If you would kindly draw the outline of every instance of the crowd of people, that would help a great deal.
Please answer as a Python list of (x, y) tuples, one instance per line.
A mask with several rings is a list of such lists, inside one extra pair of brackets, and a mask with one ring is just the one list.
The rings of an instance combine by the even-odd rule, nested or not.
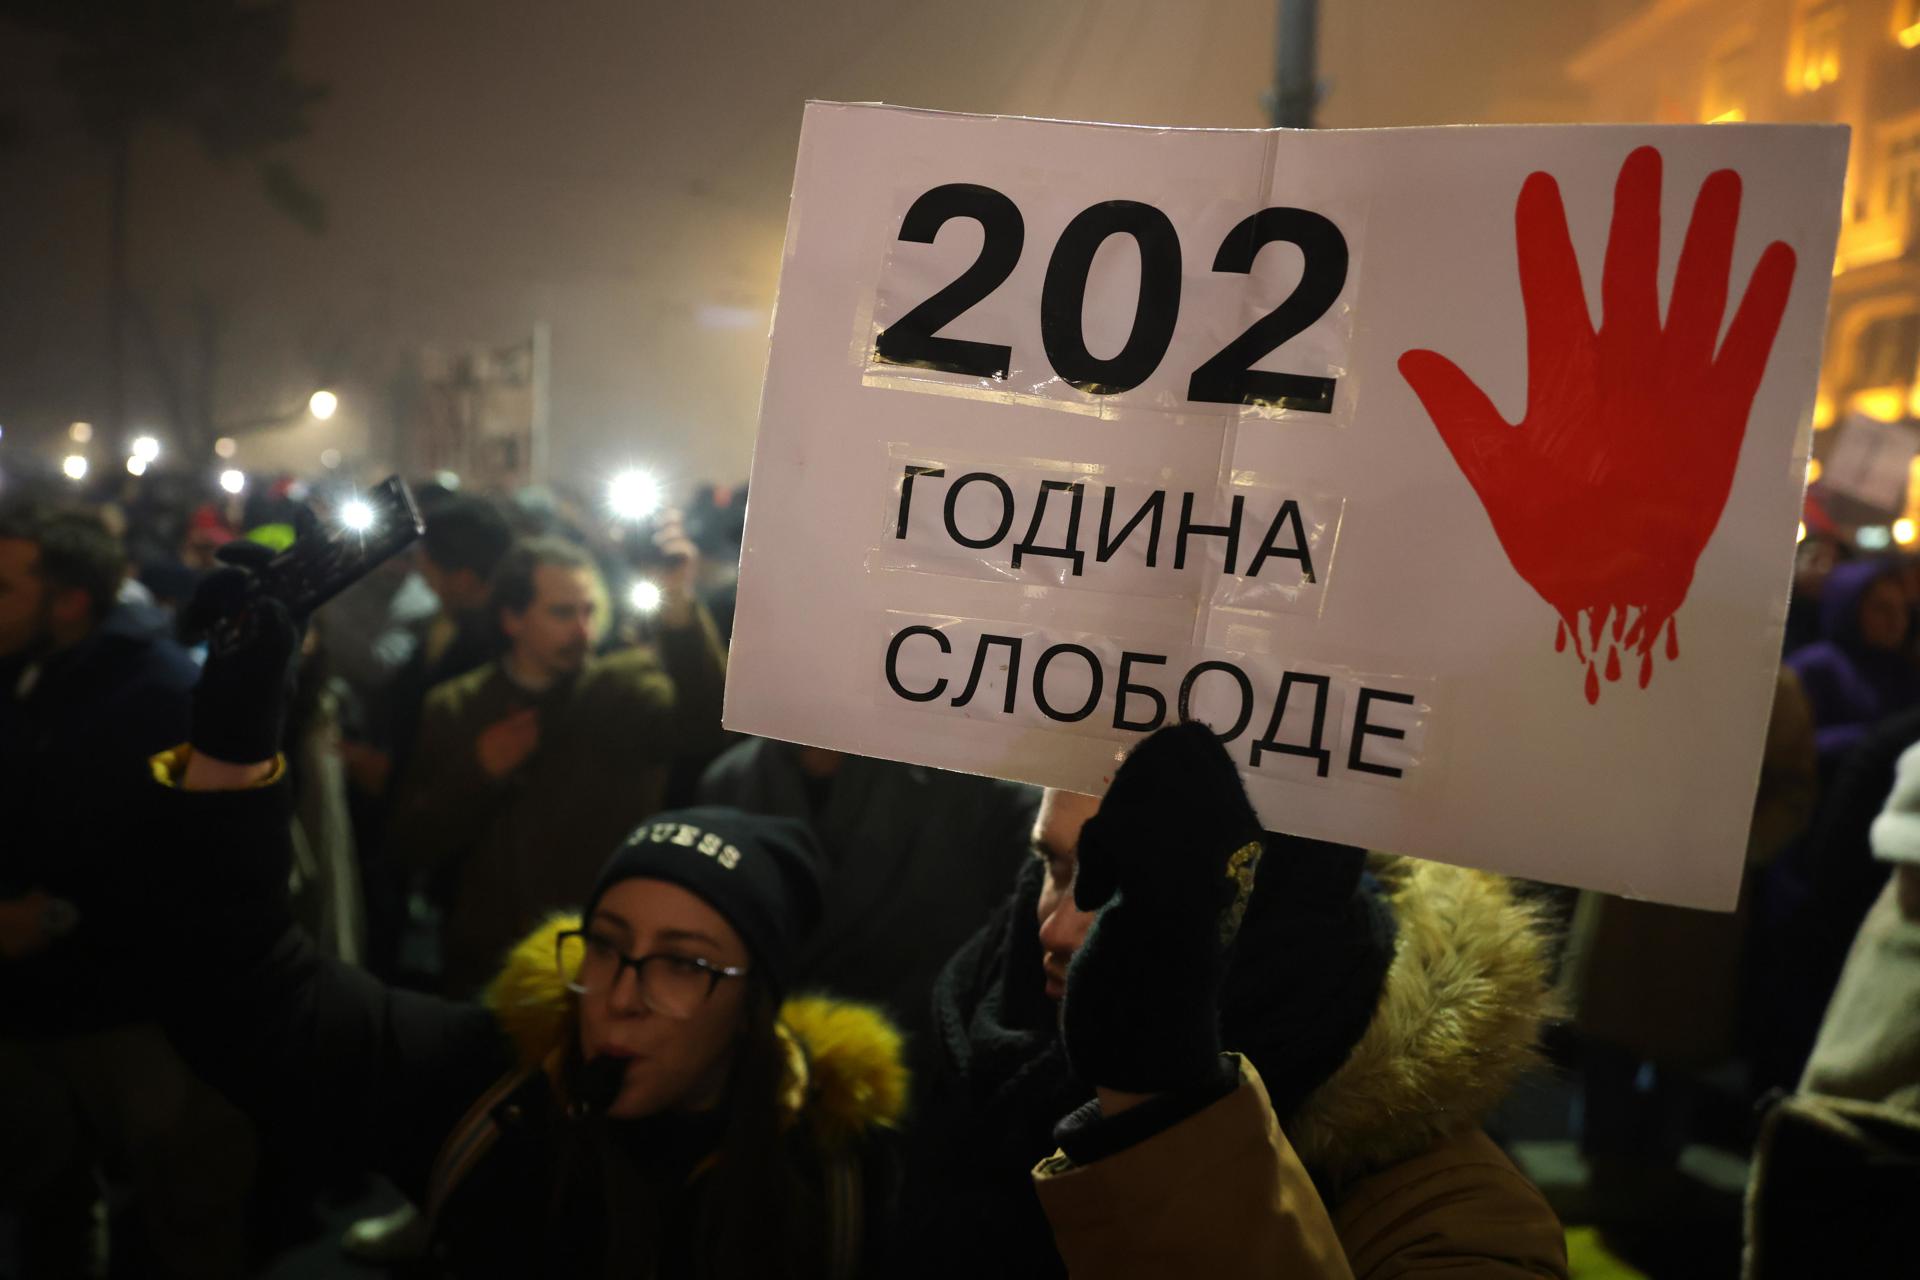
[(1844, 1201), (1850, 1152), (1832, 1117), (1911, 1162), (1920, 1071), (1914, 956), (1920, 921), (1920, 576), (1902, 561), (1857, 559), (1802, 576), (1773, 704), (1741, 910), (1721, 916), (1587, 895), (1266, 831), (1206, 726), (1171, 726), (1137, 744), (1099, 799), (729, 734), (720, 715), (745, 490), (704, 485), (681, 510), (625, 521), (548, 490), (474, 496), (443, 479), (417, 486), (425, 535), (309, 618), (256, 589), (271, 558), (341, 519), (350, 491), (259, 478), (243, 498), (156, 483), (87, 502), (10, 498), (0, 516), (0, 773), (8, 787), (0, 855), (0, 1263), (26, 1275), (248, 1275), (285, 1244), (317, 1187), (375, 1172), (406, 1205), (347, 1231), (348, 1253), (454, 1276), (1568, 1276), (1561, 1217), (1486, 1129), (1517, 1081), (1549, 1064), (1579, 1078), (1600, 1217), (1649, 1212), (1732, 1062), (1745, 1100), (1788, 1090), (1761, 1130), (1753, 1239), (1780, 1276), (1821, 1231), (1806, 1181)]

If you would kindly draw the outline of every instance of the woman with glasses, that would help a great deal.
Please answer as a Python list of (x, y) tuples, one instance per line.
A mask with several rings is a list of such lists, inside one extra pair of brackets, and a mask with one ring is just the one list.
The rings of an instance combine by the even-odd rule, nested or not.
[[(579, 916), (555, 918), (512, 951), (483, 1004), (465, 1004), (394, 989), (320, 954), (287, 917), (280, 683), (299, 631), (276, 602), (261, 602), (238, 642), (211, 655), (196, 694), (193, 746), (156, 758), (152, 820), (192, 842), (155, 880), (156, 911), (170, 925), (163, 952), (190, 965), (170, 1028), (190, 1057), (260, 1122), (266, 1143), (295, 1144), (304, 1158), (384, 1172), (428, 1215), (437, 1267), (452, 1276), (840, 1277), (872, 1274), (891, 1189), (884, 1154), (907, 1092), (897, 1033), (875, 1012), (821, 998), (787, 999), (794, 960), (821, 907), (815, 848), (803, 824), (713, 807), (662, 814), (638, 828), (607, 861)], [(246, 574), (228, 569), (205, 586), (196, 608), (218, 610), (246, 596)]]

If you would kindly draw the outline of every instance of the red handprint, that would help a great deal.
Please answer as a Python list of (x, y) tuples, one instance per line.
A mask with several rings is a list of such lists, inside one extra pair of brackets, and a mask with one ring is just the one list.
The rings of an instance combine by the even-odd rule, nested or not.
[(1661, 156), (1646, 146), (1630, 153), (1619, 173), (1602, 281), (1603, 321), (1592, 325), (1557, 183), (1544, 171), (1531, 174), (1521, 188), (1515, 215), (1519, 273), (1528, 334), (1528, 402), (1522, 422), (1507, 424), (1485, 393), (1449, 359), (1429, 350), (1407, 350), (1398, 363), (1490, 517), (1496, 535), (1515, 569), (1560, 616), (1555, 649), (1565, 650), (1569, 634), (1586, 671), (1586, 700), (1597, 702), (1601, 685), (1596, 666), (1604, 631), (1612, 633), (1604, 668), (1607, 681), (1620, 678), (1620, 647), (1639, 652), (1641, 688), (1652, 678), (1652, 650), (1664, 627), (1668, 660), (1679, 656), (1673, 616), (1686, 597), (1697, 563), (1729, 496), (1748, 417), (1791, 287), (1796, 255), (1781, 241), (1767, 246), (1716, 355), (1727, 298), (1742, 185), (1732, 170), (1713, 172), (1700, 188), (1679, 260), (1664, 329), (1658, 303)]

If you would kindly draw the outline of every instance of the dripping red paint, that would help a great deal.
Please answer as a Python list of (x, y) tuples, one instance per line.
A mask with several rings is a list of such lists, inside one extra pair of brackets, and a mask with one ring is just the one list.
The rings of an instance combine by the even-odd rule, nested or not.
[[(1701, 185), (1685, 236), (1664, 325), (1657, 300), (1662, 156), (1646, 146), (1629, 154), (1619, 174), (1601, 283), (1602, 323), (1593, 326), (1557, 182), (1537, 171), (1522, 186), (1515, 213), (1517, 254), (1528, 338), (1528, 403), (1521, 422), (1509, 425), (1477, 384), (1451, 360), (1431, 350), (1408, 350), (1398, 363), (1485, 510), (1513, 568), (1557, 614), (1555, 649), (1562, 652), (1571, 631), (1590, 704), (1602, 689), (1593, 662), (1580, 644), (1583, 614), (1594, 655), (1610, 619), (1613, 639), (1640, 655), (1639, 686), (1651, 682), (1653, 646), (1665, 627), (1669, 662), (1680, 654), (1673, 618), (1688, 594), (1697, 562), (1725, 508), (1752, 404), (1784, 310), (1795, 270), (1794, 251), (1777, 241), (1763, 251), (1723, 341), (1718, 338), (1729, 295), (1742, 183), (1732, 170), (1715, 171)], [(1608, 658), (1608, 680), (1618, 679), (1618, 651)]]

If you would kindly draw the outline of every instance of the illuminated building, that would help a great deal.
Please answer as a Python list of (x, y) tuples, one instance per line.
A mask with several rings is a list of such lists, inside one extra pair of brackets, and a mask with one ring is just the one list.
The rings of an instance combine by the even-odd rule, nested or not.
[(1587, 93), (1586, 119), (1597, 121), (1714, 122), (1842, 122), (1853, 130), (1816, 425), (1822, 429), (1849, 410), (1888, 420), (1920, 416), (1920, 0), (1641, 0), (1613, 5), (1599, 33), (1568, 63), (1568, 73)]

